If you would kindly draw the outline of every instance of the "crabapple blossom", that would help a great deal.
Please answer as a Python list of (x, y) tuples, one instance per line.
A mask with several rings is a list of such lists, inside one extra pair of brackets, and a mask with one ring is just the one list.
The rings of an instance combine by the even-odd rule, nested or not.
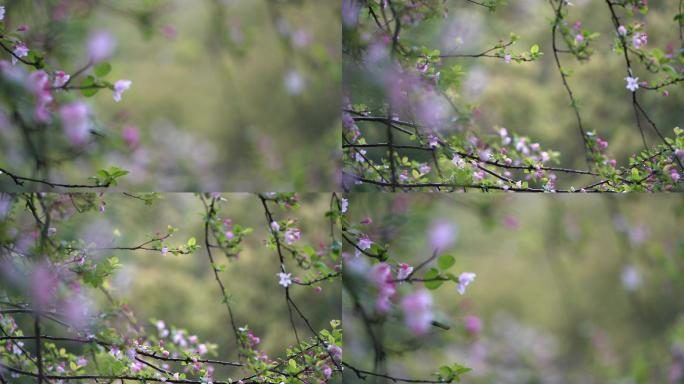
[(417, 336), (424, 336), (430, 328), (434, 317), (432, 310), (432, 295), (426, 291), (422, 290), (405, 296), (401, 299), (401, 306), (403, 313), (405, 322), (408, 328)]
[(0, 6), (0, 21), (4, 20), (5, 14), (6, 11), (4, 6)]
[(399, 266), (397, 274), (397, 279), (402, 280), (406, 279), (413, 271), (413, 267), (406, 263), (400, 263)]
[(361, 250), (365, 250), (369, 249), (372, 245), (373, 241), (365, 235), (362, 235), (359, 239), (357, 243), (357, 245)]
[(278, 232), (280, 230), (280, 226), (276, 221), (272, 221), (270, 225), (271, 230), (275, 232)]
[(291, 275), (292, 274), (288, 273), (280, 272), (279, 274), (278, 272), (279, 280), (279, 285), (280, 285), (286, 288), (290, 286), (292, 284)]
[(90, 129), (90, 126), (88, 114), (88, 106), (80, 100), (60, 106), (59, 112), (65, 133), (70, 142), (74, 145), (80, 145), (84, 143), (88, 137)]
[(618, 30), (618, 34), (621, 36), (625, 36), (627, 34), (627, 30), (625, 26), (621, 25), (620, 25), (617, 30)]
[(428, 145), (432, 148), (436, 148), (439, 144), (439, 139), (434, 135), (430, 135), (428, 138)]
[(466, 164), (465, 160), (461, 157), (459, 155), (455, 154), (451, 160), (454, 165), (458, 168), (461, 169), (465, 167), (466, 165)]
[(626, 88), (633, 92), (634, 92), (639, 88), (639, 84), (638, 82), (639, 78), (638, 77), (634, 78), (634, 77), (629, 76), (624, 78), (625, 79), (627, 83)]
[(286, 243), (289, 245), (293, 244), (294, 242), (300, 240), (301, 236), (301, 231), (299, 228), (294, 227), (294, 228), (287, 228), (284, 235)]
[(55, 79), (53, 83), (53, 86), (57, 88), (62, 87), (69, 81), (70, 77), (70, 75), (63, 71), (59, 70), (55, 72)]
[(457, 290), (461, 295), (463, 295), (467, 286), (474, 281), (474, 280), (477, 274), (469, 272), (464, 272), (459, 275), (458, 279), (458, 283)]
[(22, 42), (18, 42), (13, 48), (13, 52), (14, 54), (12, 57), (12, 64), (15, 65), (18, 61), (18, 57), (20, 58), (25, 57), (28, 55), (29, 51), (28, 47)]
[(634, 48), (638, 49), (647, 44), (648, 39), (648, 35), (646, 33), (640, 32), (635, 32), (632, 38), (632, 41)]
[(132, 81), (128, 80), (118, 80), (114, 85), (113, 96), (113, 100), (114, 98), (115, 102), (120, 102), (122, 97), (122, 93), (130, 88)]
[(326, 348), (327, 352), (331, 354), (334, 359), (338, 360), (338, 361), (342, 359), (342, 348), (338, 346), (333, 344), (329, 344)]
[(349, 203), (347, 199), (346, 198), (342, 198), (340, 201), (340, 209), (342, 213), (346, 213), (348, 209)]

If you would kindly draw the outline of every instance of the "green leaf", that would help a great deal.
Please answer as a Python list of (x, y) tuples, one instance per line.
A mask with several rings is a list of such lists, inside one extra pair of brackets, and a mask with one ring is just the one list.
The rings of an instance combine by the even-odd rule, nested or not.
[(111, 64), (107, 62), (103, 62), (94, 66), (94, 72), (97, 77), (103, 77), (110, 73), (111, 69)]
[(424, 283), (425, 287), (430, 290), (434, 290), (438, 288), (443, 284), (443, 280), (432, 280), (435, 279), (440, 276), (439, 270), (433, 268), (426, 272), (424, 276), (424, 280), (426, 280)]
[(194, 237), (190, 237), (192, 238), (188, 239), (187, 244), (188, 247), (194, 247), (196, 244), (196, 238)]
[(536, 54), (540, 52), (539, 51), (540, 48), (538, 44), (534, 44), (530, 49), (530, 51), (532, 54)]
[(453, 256), (449, 255), (443, 255), (438, 258), (437, 263), (438, 265), (441, 270), (446, 270), (455, 264), (455, 259)]
[(99, 88), (96, 88), (95, 78), (92, 76), (87, 76), (80, 84), (81, 90), (80, 90), (83, 96), (87, 97), (91, 97), (95, 95), (99, 90)]

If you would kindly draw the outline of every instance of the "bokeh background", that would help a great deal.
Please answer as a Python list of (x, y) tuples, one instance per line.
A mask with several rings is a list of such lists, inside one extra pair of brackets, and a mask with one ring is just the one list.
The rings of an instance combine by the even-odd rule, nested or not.
[[(117, 256), (123, 266), (111, 279), (110, 291), (114, 299), (127, 303), (139, 324), (144, 325), (147, 332), (157, 333), (152, 320), (164, 320), (168, 327), (184, 328), (204, 341), (218, 344), (217, 356), (206, 357), (232, 361), (238, 358), (234, 338), (225, 306), (204, 246), (204, 208), (198, 196), (187, 193), (167, 193), (149, 207), (141, 201), (121, 194), (106, 194), (104, 198), (107, 203), (105, 213), (94, 211), (78, 214), (57, 227), (61, 239), (81, 239), (98, 247), (135, 246), (166, 233), (169, 224), (179, 230), (164, 243), (170, 248), (184, 244), (191, 237), (196, 237), (199, 248), (194, 254), (174, 256), (170, 253), (163, 257), (159, 251), (92, 251), (90, 258)], [(253, 228), (253, 233), (245, 236), (239, 258), (228, 259), (221, 251), (213, 251), (215, 263), (227, 267), (220, 275), (230, 298), (237, 327), (247, 325), (261, 340), (259, 347), (272, 358), (283, 357), (288, 346), (296, 344), (282, 287), (278, 284), (279, 256), (265, 244), (269, 231), (259, 197), (253, 194), (222, 194), (227, 201), (222, 203), (217, 217), (231, 219), (233, 224)], [(303, 236), (293, 246), (327, 244), (330, 240), (328, 220), (323, 216), (329, 208), (330, 194), (301, 194), (301, 207), (286, 212), (271, 205), (272, 213), (277, 221), (296, 217)], [(294, 286), (290, 291), (293, 300), (308, 318), (315, 329), (327, 329), (331, 319), (341, 319), (340, 283), (337, 279), (321, 284), (319, 293), (313, 286)], [(82, 291), (93, 304), (93, 311), (111, 306), (104, 294), (98, 290), (84, 287)], [(313, 336), (300, 318), (294, 318), (301, 339)], [(294, 276), (303, 276), (304, 271), (288, 258), (285, 265)], [(47, 334), (64, 336), (64, 328), (46, 329)], [(217, 366), (216, 380), (223, 377), (224, 367)], [(9, 288), (0, 280), (0, 290)]]
[[(493, 12), (467, 1), (447, 0), (449, 12), (446, 18), (436, 17), (402, 29), (403, 43), (407, 46), (425, 46), (445, 53), (476, 54), (495, 46), (499, 41), (507, 42), (512, 31), (521, 38), (508, 49), (514, 53), (528, 52), (533, 44), (539, 44), (543, 56), (536, 62), (506, 64), (501, 58), (443, 58), (444, 67), (460, 64), (465, 72), (460, 91), (454, 99), (457, 105), (476, 105), (473, 119), (475, 132), (497, 136), (498, 128), (505, 127), (510, 132), (528, 136), (544, 148), (561, 152), (560, 163), (570, 168), (587, 169), (585, 155), (575, 116), (554, 60), (551, 41), (551, 23), (555, 14), (548, 1), (522, 0), (510, 1)], [(577, 21), (590, 31), (600, 33), (600, 38), (591, 45), (595, 52), (588, 62), (579, 62), (571, 55), (560, 53), (562, 66), (573, 72), (568, 80), (578, 102), (585, 131), (594, 131), (609, 142), (608, 152), (621, 164), (625, 164), (629, 156), (643, 148), (631, 101), (631, 94), (625, 87), (625, 69), (623, 56), (612, 51), (615, 33), (608, 8), (603, 1), (576, 0), (571, 2), (567, 19), (570, 27)], [(649, 13), (628, 18), (622, 10), (618, 10), (623, 22), (644, 22), (648, 38), (647, 49), (658, 48), (664, 52), (677, 52), (681, 46), (678, 23), (672, 19), (677, 12), (678, 1), (654, 1), (649, 3)], [(678, 84), (668, 88), (669, 97), (657, 91), (638, 91), (639, 101), (664, 135), (672, 137), (672, 128), (684, 125), (684, 87)], [(373, 111), (383, 106), (384, 91), (375, 80), (382, 69), (358, 65), (346, 55), (344, 61), (344, 93), (350, 96), (352, 103), (366, 103)], [(384, 130), (376, 124), (358, 123), (368, 143), (386, 142)], [(661, 79), (664, 75), (648, 73), (641, 64), (634, 63), (635, 73), (641, 81)], [(661, 144), (660, 140), (648, 125), (644, 125), (648, 145)], [(558, 185), (583, 184), (588, 180), (581, 177), (562, 177)], [(412, 150), (409, 155), (419, 161), (431, 162), (431, 154)], [(367, 155), (377, 160), (384, 150), (370, 148)], [(361, 21), (375, 27), (374, 22), (362, 11)], [(458, 123), (450, 127), (442, 127), (445, 134), (457, 130)], [(369, 49), (368, 56), (378, 55), (378, 50)], [(558, 35), (559, 48), (564, 48), (562, 38)]]
[[(401, 319), (391, 318), (377, 333), (387, 348), (387, 370), (394, 377), (430, 378), (439, 366), (457, 362), (474, 369), (463, 376), (462, 383), (681, 383), (684, 360), (684, 309), (681, 298), (684, 293), (684, 238), (681, 230), (684, 217), (684, 200), (677, 195), (592, 197), (472, 196), (457, 197), (422, 193), (403, 195), (357, 193), (350, 196), (350, 209), (354, 222), (370, 216), (374, 222), (367, 229), (372, 240), (387, 245), (394, 261), (418, 265), (432, 254), (427, 232), (434, 222), (445, 220), (457, 226), (455, 247), (444, 252), (457, 258), (452, 273), (473, 272), (478, 276), (461, 297), (456, 290), (456, 284), (446, 283), (433, 293), (435, 320), (452, 327), (448, 331), (434, 327), (426, 337), (417, 339), (411, 335)], [(358, 315), (350, 307), (351, 301), (343, 289), (343, 321), (345, 325), (345, 360), (360, 368), (372, 369), (373, 350)], [(469, 316), (480, 318), (482, 328), (475, 332), (467, 328)], [(357, 382), (356, 376), (348, 372), (345, 381)]]
[[(61, 158), (78, 151), (79, 159), (52, 165), (48, 175), (51, 180), (79, 183), (99, 169), (114, 165), (132, 172), (122, 181), (121, 190), (195, 191), (205, 190), (257, 191), (262, 190), (292, 190), (325, 191), (334, 188), (335, 156), (339, 147), (340, 54), (341, 30), (339, 19), (340, 5), (337, 1), (291, 0), (129, 0), (113, 1), (67, 0), (26, 1), (10, 0), (4, 2), (7, 12), (5, 22), (9, 31), (27, 23), (26, 39), (28, 46), (50, 54), (50, 64), (72, 73), (87, 63), (87, 43), (97, 33), (108, 33), (116, 42), (109, 79), (129, 79), (133, 82), (120, 103), (114, 103), (110, 91), (104, 90), (86, 101), (94, 108), (97, 130), (104, 135), (83, 148), (58, 144), (63, 137), (49, 138), (54, 144), (45, 149), (52, 157)], [(21, 136), (6, 119), (0, 119), (0, 163), (22, 176), (31, 176), (33, 164), (21, 143)], [(125, 128), (131, 126), (139, 131), (139, 145), (129, 146), (122, 139)], [(5, 190), (14, 188), (9, 178), (0, 178), (0, 186)], [(61, 134), (60, 127), (52, 129)]]

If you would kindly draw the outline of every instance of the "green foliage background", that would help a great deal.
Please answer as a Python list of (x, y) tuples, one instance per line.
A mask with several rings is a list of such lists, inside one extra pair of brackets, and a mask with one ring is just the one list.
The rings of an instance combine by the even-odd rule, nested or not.
[[(129, 79), (134, 82), (120, 103), (114, 103), (109, 91), (103, 90), (91, 99), (96, 106), (98, 127), (107, 137), (99, 141), (118, 150), (102, 152), (96, 145), (77, 162), (60, 164), (52, 169), (51, 180), (81, 181), (98, 169), (114, 165), (129, 169), (131, 173), (121, 184), (121, 190), (155, 190), (178, 191), (214, 190), (256, 191), (265, 189), (322, 191), (331, 189), (334, 184), (335, 154), (339, 149), (340, 51), (339, 3), (335, 1), (207, 0), (124, 0), (98, 4), (90, 11), (74, 12), (66, 23), (46, 21), (42, 2), (6, 1), (7, 23), (15, 28), (21, 23), (29, 24), (29, 36), (50, 37), (49, 54), (58, 60), (64, 70), (71, 73), (85, 64), (85, 47), (89, 32), (110, 31), (119, 42), (112, 63), (111, 79)], [(26, 154), (12, 154), (20, 140), (19, 134), (1, 139), (0, 161), (22, 175), (29, 176), (33, 165)], [(306, 31), (310, 43), (297, 51), (279, 39), (278, 18), (287, 22), (290, 33)], [(140, 128), (143, 147), (132, 153), (120, 144), (122, 126), (132, 124)], [(291, 69), (303, 76), (304, 88), (300, 94), (291, 95), (286, 91), (285, 78)], [(178, 33), (174, 39), (166, 38), (162, 32), (163, 26), (173, 26)], [(231, 37), (237, 29), (244, 35), (244, 45), (235, 45)], [(2, 178), (0, 186), (5, 190), (15, 188), (9, 179)], [(47, 1), (53, 7), (58, 1)]]
[[(395, 377), (428, 378), (440, 365), (458, 362), (474, 369), (463, 377), (464, 383), (643, 383), (668, 382), (670, 366), (683, 342), (684, 310), (680, 299), (684, 291), (684, 240), (681, 229), (684, 212), (684, 201), (677, 195), (592, 197), (486, 196), (453, 196), (422, 193), (399, 195), (357, 193), (350, 197), (351, 216), (357, 221), (369, 215), (374, 221), (368, 233), (380, 245), (387, 244), (393, 259), (416, 266), (431, 255), (427, 232), (432, 221), (442, 219), (454, 222), (458, 229), (456, 245), (443, 253), (453, 255), (457, 261), (451, 272), (474, 272), (478, 276), (462, 296), (457, 293), (455, 283), (446, 283), (433, 293), (436, 320), (451, 326), (449, 332), (435, 327), (423, 340), (412, 339), (401, 319), (390, 320), (380, 333), (389, 352), (388, 371)], [(359, 319), (349, 306), (349, 298), (343, 297), (346, 359), (357, 367), (372, 369), (372, 348)], [(624, 288), (620, 278), (623, 268), (629, 265), (636, 266), (643, 282), (632, 294)], [(479, 316), (483, 322), (483, 332), (477, 337), (469, 336), (463, 327), (466, 315)], [(511, 230), (504, 222), (517, 222), (517, 228)], [(355, 382), (355, 376), (350, 374), (346, 379)]]

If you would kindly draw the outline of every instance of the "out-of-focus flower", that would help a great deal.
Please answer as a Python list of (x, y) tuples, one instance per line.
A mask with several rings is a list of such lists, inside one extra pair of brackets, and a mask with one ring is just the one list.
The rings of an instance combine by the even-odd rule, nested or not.
[(88, 53), (91, 60), (95, 63), (101, 62), (108, 59), (112, 54), (116, 45), (116, 39), (110, 33), (103, 31), (98, 31), (91, 35), (87, 43)]
[(624, 287), (627, 291), (634, 291), (638, 289), (641, 285), (642, 281), (641, 276), (637, 268), (632, 265), (628, 265), (623, 268), (621, 276), (622, 283)]
[(427, 291), (420, 291), (407, 295), (402, 298), (401, 305), (407, 327), (417, 336), (421, 336), (427, 333), (433, 320), (432, 305), (432, 297)]
[(140, 143), (140, 134), (138, 128), (132, 125), (128, 125), (123, 128), (122, 133), (122, 138), (129, 148), (133, 149), (137, 148)]
[(475, 335), (481, 332), (482, 328), (482, 322), (480, 318), (476, 316), (470, 315), (466, 317), (464, 323), (466, 331), (471, 335)]
[(455, 242), (457, 234), (457, 227), (453, 222), (445, 220), (436, 220), (431, 226), (428, 232), (429, 239), (431, 247), (434, 250), (444, 251), (452, 247)]
[(65, 133), (70, 142), (74, 145), (80, 145), (84, 143), (89, 135), (90, 125), (88, 115), (88, 108), (86, 104), (80, 101), (76, 101), (62, 106), (59, 111)]
[(369, 277), (376, 287), (378, 291), (378, 296), (376, 300), (376, 308), (378, 312), (385, 313), (389, 311), (391, 304), (390, 299), (396, 292), (392, 277), (392, 273), (390, 265), (384, 262), (376, 264), (371, 268)]
[(284, 80), (286, 89), (289, 94), (296, 95), (301, 94), (305, 87), (305, 81), (302, 75), (298, 71), (293, 69), (287, 72)]

